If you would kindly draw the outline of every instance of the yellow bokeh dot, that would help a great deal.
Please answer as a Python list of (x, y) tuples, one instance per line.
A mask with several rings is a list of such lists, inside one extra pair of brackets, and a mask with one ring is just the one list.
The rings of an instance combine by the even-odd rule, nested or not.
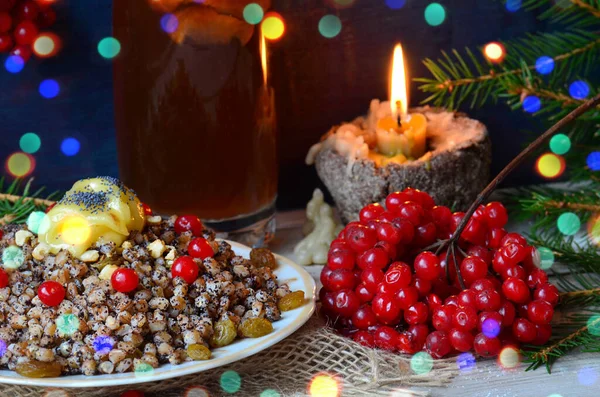
[(77, 245), (85, 243), (89, 239), (91, 232), (91, 228), (88, 223), (86, 219), (80, 216), (72, 216), (63, 220), (60, 229), (60, 233), (63, 240), (67, 243), (73, 245)]
[(269, 13), (262, 22), (261, 27), (263, 33), (266, 39), (272, 40), (276, 40), (280, 39), (283, 35), (285, 31), (285, 24), (281, 16), (275, 13)]
[(32, 157), (26, 154), (21, 152), (17, 152), (9, 156), (6, 163), (6, 167), (9, 173), (15, 177), (21, 177), (25, 176), (29, 174), (33, 171), (34, 166), (34, 162), (32, 161)]
[(484, 49), (484, 53), (487, 58), (491, 61), (496, 62), (498, 62), (502, 60), (505, 54), (504, 48), (501, 44), (494, 42), (487, 44)]
[(41, 35), (34, 41), (33, 49), (36, 54), (40, 56), (47, 56), (51, 55), (54, 51), (56, 46), (54, 39), (47, 35)]
[(506, 369), (510, 369), (514, 368), (518, 366), (520, 361), (520, 358), (518, 350), (514, 348), (509, 346), (509, 347), (504, 348), (501, 352), (498, 357), (498, 363), (501, 367)]
[(563, 173), (564, 169), (564, 160), (559, 156), (555, 154), (551, 153), (546, 153), (539, 158), (537, 162), (536, 167), (540, 175), (546, 178), (555, 178), (559, 176)]
[(590, 218), (590, 219), (587, 226), (589, 239), (592, 243), (596, 245), (600, 245), (600, 215), (598, 215)]
[(338, 380), (331, 376), (326, 374), (321, 374), (314, 377), (311, 382), (309, 388), (309, 392), (311, 397), (338, 397), (340, 394), (340, 386)]

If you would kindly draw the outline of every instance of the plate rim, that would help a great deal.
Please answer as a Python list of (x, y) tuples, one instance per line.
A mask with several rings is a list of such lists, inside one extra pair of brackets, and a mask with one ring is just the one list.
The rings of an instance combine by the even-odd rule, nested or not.
[[(6, 369), (0, 371), (9, 371), (18, 376), (8, 376), (0, 374), (0, 384), (5, 384), (40, 387), (56, 387), (72, 389), (95, 387), (109, 387), (122, 386), (146, 383), (181, 377), (225, 366), (252, 356), (278, 343), (292, 335), (310, 319), (316, 309), (316, 283), (312, 276), (302, 267), (287, 257), (274, 253), (277, 260), (292, 268), (301, 275), (304, 291), (310, 295), (305, 297), (307, 301), (288, 326), (269, 338), (257, 342), (242, 350), (243, 354), (239, 357), (240, 351), (222, 357), (186, 367), (175, 366), (163, 372), (154, 372), (146, 376), (136, 376), (134, 372), (123, 373), (132, 376), (112, 377), (119, 374), (107, 374), (87, 376), (82, 375), (69, 375), (52, 378), (29, 378), (20, 376), (16, 372)], [(216, 239), (228, 243), (233, 248), (250, 251), (252, 248), (242, 244), (228, 240)], [(80, 377), (73, 380), (74, 376)]]

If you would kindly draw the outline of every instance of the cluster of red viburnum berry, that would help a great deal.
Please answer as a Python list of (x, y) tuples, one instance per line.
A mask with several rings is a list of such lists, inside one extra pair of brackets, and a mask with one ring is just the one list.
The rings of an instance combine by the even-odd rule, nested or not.
[(506, 232), (504, 227), (508, 219), (507, 211), (501, 203), (493, 202), (478, 208), (463, 231), (456, 248), (456, 266), (451, 256), (448, 262), (445, 248), (438, 256), (426, 248), (451, 237), (465, 215), (460, 212), (452, 213), (449, 208), (435, 205), (434, 200), (426, 193), (411, 188), (388, 195), (384, 206), (370, 203), (360, 211), (360, 222), (350, 222), (331, 244), (327, 263), (321, 274), (322, 288), (320, 292), (323, 313), (330, 318), (339, 330), (363, 345), (406, 353), (415, 353), (424, 349), (436, 359), (457, 352), (475, 351), (480, 356), (496, 356), (504, 346), (517, 346), (521, 343), (545, 344), (551, 336), (551, 321), (559, 296), (557, 288), (548, 282), (547, 274), (540, 267), (539, 253), (520, 234)]
[(32, 55), (32, 48), (33, 43), (38, 36), (40, 29), (48, 28), (56, 22), (56, 13), (51, 6), (53, 0), (26, 0), (22, 1), (12, 0), (0, 0), (0, 53), (9, 52), (13, 55), (20, 56), (25, 63)]

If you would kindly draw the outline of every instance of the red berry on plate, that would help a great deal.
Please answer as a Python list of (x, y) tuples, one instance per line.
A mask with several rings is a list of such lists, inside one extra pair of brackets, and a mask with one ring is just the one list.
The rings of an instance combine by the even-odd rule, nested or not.
[(394, 292), (399, 290), (400, 288), (409, 286), (412, 278), (411, 270), (409, 266), (402, 262), (395, 262), (390, 265), (384, 276), (383, 282), (389, 286), (390, 290)]
[(357, 225), (346, 226), (345, 239), (349, 245), (352, 250), (358, 253), (361, 253), (373, 247), (377, 242), (377, 237), (375, 231), (365, 226), (359, 224)]
[(457, 308), (453, 316), (453, 327), (466, 331), (469, 331), (473, 329), (477, 326), (478, 320), (477, 311), (473, 308), (469, 306)]
[(386, 210), (378, 203), (372, 203), (362, 208), (359, 214), (360, 220), (361, 222), (365, 223), (370, 220), (374, 220), (378, 218), (378, 216), (382, 214)]
[(122, 397), (144, 397), (145, 395), (142, 391), (134, 390), (131, 390), (124, 392), (119, 396)]
[[(4, 269), (0, 268), (0, 288), (4, 288), (8, 286), (9, 284), (9, 278), (8, 274)], [(2, 237), (0, 234), (0, 238)]]
[(514, 306), (511, 302), (505, 301), (504, 302), (501, 307), (498, 311), (499, 314), (502, 315), (502, 326), (505, 327), (512, 325), (516, 316), (516, 310)]
[(486, 265), (490, 265), (492, 262), (493, 256), (493, 252), (491, 251), (487, 248), (483, 246), (472, 245), (467, 251), (467, 256), (472, 256), (477, 257), (483, 260), (486, 264)]
[(509, 278), (502, 284), (502, 291), (505, 297), (511, 301), (517, 303), (521, 304), (526, 303), (530, 300), (530, 296), (529, 289), (524, 281), (519, 279), (513, 278)]
[(153, 212), (150, 206), (145, 203), (142, 203), (142, 207), (143, 211), (146, 216), (150, 216), (154, 213)]
[(493, 228), (503, 228), (508, 221), (508, 215), (506, 209), (502, 203), (498, 202), (491, 202), (485, 206), (485, 216), (488, 227)]
[(7, 52), (11, 50), (14, 44), (12, 37), (8, 34), (0, 34), (0, 53), (5, 52)]
[(547, 282), (538, 286), (536, 290), (534, 291), (533, 298), (537, 300), (543, 300), (549, 302), (553, 306), (557, 305), (559, 298), (559, 293), (557, 288), (553, 285)]
[(417, 303), (419, 298), (419, 294), (417, 288), (412, 286), (406, 286), (408, 287), (403, 287), (397, 290), (396, 295), (396, 299), (399, 305), (402, 310), (407, 310), (411, 306)]
[(15, 28), (13, 33), (15, 40), (18, 44), (25, 45), (29, 45), (33, 43), (38, 34), (38, 29), (36, 25), (32, 22), (28, 20), (26, 20), (19, 23)]
[(488, 267), (484, 260), (478, 257), (470, 256), (465, 258), (460, 265), (460, 271), (465, 283), (468, 287), (475, 281), (486, 277), (488, 271)]
[(334, 303), (333, 310), (341, 316), (345, 318), (349, 318), (358, 310), (360, 305), (360, 301), (352, 290), (341, 290), (334, 293)]
[(362, 269), (366, 269), (368, 267), (372, 267), (382, 269), (387, 266), (389, 262), (389, 258), (387, 253), (384, 249), (380, 248), (371, 248), (359, 255), (357, 261), (358, 266)]
[(126, 293), (130, 292), (136, 289), (139, 282), (139, 278), (137, 273), (135, 270), (127, 268), (120, 268), (113, 272), (111, 279), (111, 284), (114, 289), (119, 292)]
[(441, 274), (441, 268), (440, 263), (438, 257), (434, 254), (430, 252), (426, 251), (421, 253), (415, 258), (414, 265), (415, 272), (416, 276), (425, 280), (431, 281), (437, 279)]
[(549, 303), (543, 300), (536, 300), (529, 303), (528, 308), (528, 319), (533, 323), (537, 325), (545, 325), (550, 323), (552, 319), (554, 312), (553, 306)]
[(189, 256), (181, 256), (174, 261), (171, 268), (172, 278), (181, 277), (186, 283), (191, 284), (195, 282), (198, 277), (199, 272), (199, 268), (193, 258)]
[(476, 301), (476, 308), (481, 311), (495, 311), (500, 309), (502, 305), (502, 299), (501, 295), (497, 291), (488, 289), (488, 290), (481, 291), (477, 294)]
[(383, 249), (387, 254), (389, 259), (393, 261), (397, 258), (397, 250), (396, 246), (385, 241), (380, 241), (375, 244), (374, 248), (378, 248)]
[(528, 254), (528, 250), (522, 245), (514, 243), (510, 243), (505, 245), (499, 249), (500, 254), (502, 255), (506, 263), (511, 267), (516, 265), (525, 259), (526, 255)]
[(470, 332), (459, 329), (454, 328), (449, 331), (449, 337), (451, 345), (458, 351), (462, 352), (466, 352), (472, 349), (473, 345), (474, 337)]
[(401, 242), (403, 244), (409, 244), (413, 241), (415, 234), (415, 227), (410, 221), (400, 218), (394, 218), (391, 223), (398, 229), (402, 237)]
[(429, 314), (428, 308), (426, 304), (422, 302), (417, 302), (406, 310), (404, 313), (404, 318), (407, 323), (411, 325), (422, 324), (426, 322)]
[(434, 358), (438, 359), (443, 357), (447, 355), (451, 352), (452, 348), (450, 341), (446, 332), (442, 331), (434, 331), (428, 335), (425, 346), (427, 352)]
[(175, 232), (180, 234), (189, 231), (195, 236), (200, 236), (204, 228), (202, 223), (198, 217), (194, 215), (183, 215), (176, 218), (174, 225)]
[(374, 341), (374, 337), (368, 331), (364, 331), (362, 330), (353, 334), (352, 339), (363, 346), (372, 348), (375, 347)]
[(5, 33), (9, 31), (12, 25), (12, 19), (9, 13), (7, 12), (0, 12), (0, 33)]
[(499, 250), (495, 252), (492, 262), (492, 267), (495, 272), (501, 275), (503, 275), (511, 266), (506, 260)]
[(38, 288), (37, 294), (42, 303), (48, 306), (53, 307), (59, 306), (62, 301), (64, 300), (66, 292), (64, 287), (60, 283), (53, 281), (43, 281)]
[(329, 289), (328, 286), (328, 279), (332, 271), (328, 266), (324, 266), (320, 274), (320, 280), (322, 285), (327, 289)]
[(352, 323), (356, 328), (361, 329), (366, 329), (377, 324), (377, 319), (371, 308), (371, 306), (367, 305), (362, 305), (352, 316)]
[(456, 295), (450, 295), (452, 296), (448, 296), (444, 301), (444, 305), (449, 306), (454, 306), (458, 308), (459, 306), (458, 300), (458, 296)]
[(418, 351), (422, 350), (429, 332), (429, 327), (425, 324), (417, 324), (415, 325), (410, 325), (408, 329), (408, 333), (412, 335), (413, 343)]
[(374, 342), (377, 347), (385, 350), (392, 351), (396, 351), (397, 340), (399, 335), (397, 331), (390, 327), (386, 326), (379, 326), (374, 332)]
[(430, 310), (432, 310), (438, 307), (442, 306), (443, 303), (441, 299), (436, 294), (432, 293), (429, 293), (425, 298), (425, 303), (429, 306)]
[(373, 298), (372, 305), (372, 309), (376, 316), (379, 321), (385, 324), (392, 324), (398, 321), (402, 314), (400, 306), (398, 302), (392, 294), (383, 294), (379, 293)]
[(355, 266), (355, 261), (356, 261), (354, 252), (349, 249), (337, 248), (329, 251), (328, 256), (328, 260), (327, 264), (329, 268), (333, 270), (344, 269), (349, 270), (353, 270)]
[(523, 318), (517, 318), (513, 323), (512, 327), (513, 335), (521, 342), (525, 343), (533, 341), (536, 338), (537, 334), (536, 326), (529, 321)]
[[(502, 325), (503, 320), (503, 316), (499, 312), (493, 311), (484, 311), (479, 314), (478, 327), (478, 331), (483, 332), (488, 336), (490, 336), (488, 331), (489, 331), (486, 327), (492, 328), (492, 331), (496, 329), (499, 330)], [(488, 322), (485, 326), (486, 320)]]
[(336, 270), (332, 270), (327, 279), (324, 285), (328, 290), (333, 291), (338, 291), (344, 289), (354, 289), (358, 283), (356, 281), (353, 271), (348, 270), (344, 269), (340, 269)]
[(474, 349), (477, 354), (483, 357), (491, 357), (496, 356), (499, 354), (502, 347), (500, 340), (496, 337), (490, 338), (486, 336), (482, 333), (480, 333), (475, 336), (473, 343)]
[(414, 189), (409, 188), (404, 191), (407, 192), (411, 189), (418, 203), (421, 204), (423, 208), (427, 210), (431, 210), (435, 206), (435, 202), (431, 196), (425, 192), (415, 189)]
[(525, 280), (527, 276), (527, 272), (526, 271), (522, 266), (518, 265), (517, 265), (506, 269), (506, 270), (502, 276), (504, 280), (505, 279), (512, 277), (517, 278), (523, 280)]
[(428, 222), (418, 226), (415, 230), (415, 235), (413, 240), (413, 244), (419, 247), (423, 247), (431, 245), (435, 242), (437, 233), (437, 229), (433, 222)]
[(207, 258), (212, 258), (215, 254), (214, 250), (210, 244), (206, 239), (202, 238), (195, 238), (188, 244), (188, 251), (189, 255), (193, 258), (199, 258), (203, 260)]
[(444, 331), (449, 331), (453, 326), (453, 318), (455, 311), (456, 313), (457, 308), (453, 306), (446, 306), (444, 305), (432, 310), (432, 323), (433, 327), (437, 330)]

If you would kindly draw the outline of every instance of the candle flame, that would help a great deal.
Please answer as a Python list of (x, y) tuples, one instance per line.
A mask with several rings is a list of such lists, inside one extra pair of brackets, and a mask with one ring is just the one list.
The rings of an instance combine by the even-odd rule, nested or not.
[(263, 74), (264, 85), (267, 86), (267, 50), (265, 36), (261, 30), (260, 50), (261, 62)]
[(396, 119), (399, 115), (403, 117), (407, 115), (408, 111), (408, 101), (407, 78), (403, 54), (402, 46), (398, 43), (394, 50), (392, 64), (390, 82), (390, 104), (393, 118)]

